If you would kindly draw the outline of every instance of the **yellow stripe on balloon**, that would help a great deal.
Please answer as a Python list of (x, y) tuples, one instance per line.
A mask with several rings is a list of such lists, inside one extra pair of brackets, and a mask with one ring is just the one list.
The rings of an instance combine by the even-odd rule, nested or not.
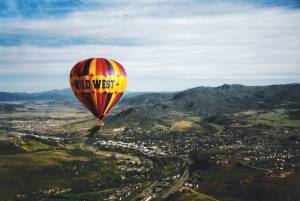
[(104, 114), (106, 114), (108, 110), (111, 106), (114, 101), (115, 97), (116, 99), (116, 94), (118, 90), (118, 89), (120, 86), (120, 80), (119, 76), (120, 76), (119, 68), (113, 60), (109, 60), (109, 61), (111, 64), (113, 68), (114, 72), (114, 85), (113, 90), (109, 93), (112, 93), (112, 96), (109, 103), (104, 112)]
[(97, 99), (97, 95), (96, 91), (94, 87), (93, 80), (96, 74), (96, 59), (93, 59), (90, 64), (89, 71), (89, 75), (90, 87), (90, 91), (94, 106), (96, 107), (96, 111), (97, 111), (98, 105)]
[(123, 93), (124, 92), (127, 85), (127, 77), (123, 76), (121, 76), (120, 79), (120, 85), (118, 89), (117, 93)]

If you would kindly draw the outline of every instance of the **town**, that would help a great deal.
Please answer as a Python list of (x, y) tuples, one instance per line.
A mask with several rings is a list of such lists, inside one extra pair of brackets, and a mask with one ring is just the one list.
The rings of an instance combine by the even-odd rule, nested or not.
[[(25, 150), (37, 149), (33, 154), (42, 147), (41, 151), (51, 148), (52, 152), (56, 150), (68, 153), (80, 153), (80, 157), (94, 156), (103, 157), (111, 163), (116, 163), (116, 174), (110, 184), (103, 184), (92, 180), (88, 189), (114, 188), (116, 190), (101, 192), (102, 200), (154, 200), (173, 200), (176, 194), (185, 195), (185, 193), (210, 192), (210, 185), (206, 181), (206, 174), (228, 174), (228, 168), (232, 171), (231, 175), (245, 174), (235, 182), (241, 182), (242, 186), (252, 182), (256, 182), (255, 178), (259, 178), (267, 181), (272, 180), (288, 181), (297, 175), (299, 170), (299, 126), (282, 126), (277, 129), (267, 125), (249, 123), (253, 116), (246, 116), (242, 113), (222, 117), (224, 123), (218, 124), (210, 118), (205, 118), (198, 123), (198, 118), (189, 116), (184, 118), (193, 120), (197, 130), (192, 127), (188, 130), (180, 129), (175, 126), (184, 125), (182, 120), (174, 126), (157, 125), (147, 129), (138, 127), (127, 127), (95, 129), (95, 119), (88, 113), (75, 109), (56, 105), (54, 108), (48, 104), (42, 103), (38, 106), (30, 104), (14, 112), (6, 112), (1, 114), (0, 121), (0, 128), (17, 147), (23, 147), (30, 146)], [(19, 198), (26, 197), (32, 199), (36, 196), (67, 196), (75, 192), (71, 184), (68, 188), (57, 187), (48, 189), (47, 188), (36, 190), (30, 194), (18, 193)], [(67, 170), (72, 172), (73, 177), (79, 177), (92, 170), (93, 164), (74, 162), (69, 165)], [(208, 199), (218, 199), (218, 196), (211, 195), (204, 195), (214, 197)], [(32, 147), (32, 144), (38, 144), (37, 148)]]

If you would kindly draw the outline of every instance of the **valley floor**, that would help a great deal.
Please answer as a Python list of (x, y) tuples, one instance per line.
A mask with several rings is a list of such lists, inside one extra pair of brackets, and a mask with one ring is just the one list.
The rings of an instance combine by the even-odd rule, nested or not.
[(210, 201), (223, 200), (234, 201), (243, 200), (247, 201), (258, 200), (300, 200), (300, 174), (299, 170), (300, 160), (300, 119), (295, 108), (282, 107), (263, 110), (251, 110), (230, 114), (223, 114), (211, 116), (201, 116), (193, 114), (174, 113), (166, 118), (162, 118), (162, 124), (158, 124), (149, 128), (107, 128), (99, 130), (95, 127), (95, 119), (85, 111), (64, 106), (45, 103), (24, 103), (23, 107), (18, 107), (14, 109), (0, 111), (0, 200), (123, 200)]

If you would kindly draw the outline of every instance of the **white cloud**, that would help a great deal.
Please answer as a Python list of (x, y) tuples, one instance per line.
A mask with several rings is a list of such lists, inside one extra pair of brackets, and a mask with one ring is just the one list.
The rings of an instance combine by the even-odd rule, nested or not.
[[(106, 57), (118, 60), (125, 66), (131, 80), (129, 90), (171, 90), (175, 88), (183, 88), (177, 84), (189, 79), (195, 79), (189, 84), (185, 84), (184, 87), (192, 87), (196, 84), (213, 85), (220, 82), (211, 80), (217, 79), (221, 82), (231, 80), (246, 84), (264, 84), (290, 82), (299, 82), (300, 68), (300, 11), (275, 7), (267, 8), (234, 3), (214, 3), (198, 4), (188, 1), (175, 1), (171, 4), (162, 2), (158, 4), (150, 0), (143, 3), (134, 3), (130, 1), (123, 2), (91, 11), (72, 13), (64, 18), (28, 19), (17, 18), (0, 20), (0, 33), (8, 35), (21, 35), (33, 38), (54, 37), (63, 39), (78, 38), (98, 41), (123, 39), (133, 41), (135, 44), (121, 45), (82, 44), (54, 47), (47, 47), (30, 45), (12, 46), (0, 46), (0, 75), (12, 75), (17, 74), (32, 75), (59, 75), (66, 74), (66, 78), (71, 67), (80, 59), (94, 57)], [(169, 85), (157, 84), (157, 78), (169, 79)], [(147, 81), (138, 79), (148, 77)]]

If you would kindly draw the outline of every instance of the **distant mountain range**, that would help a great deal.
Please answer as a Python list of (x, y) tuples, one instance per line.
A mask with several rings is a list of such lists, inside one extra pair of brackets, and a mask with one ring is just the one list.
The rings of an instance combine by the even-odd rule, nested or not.
[[(237, 110), (254, 107), (258, 107), (258, 105), (279, 104), (283, 104), (286, 102), (291, 101), (300, 100), (300, 84), (271, 85), (267, 86), (247, 86), (236, 84), (230, 85), (226, 84), (216, 87), (199, 87), (177, 92), (126, 92), (118, 104), (130, 107), (154, 107), (162, 109), (172, 109), (188, 112), (205, 114), (218, 110), (218, 111)], [(24, 101), (47, 100), (57, 100), (78, 101), (71, 90), (72, 89), (64, 89), (60, 90), (54, 90), (36, 93), (22, 93), (0, 92), (0, 101)]]
[(28, 93), (20, 92), (15, 93), (7, 92), (0, 92), (0, 101), (25, 101), (44, 100), (56, 100), (67, 99), (71, 99), (75, 98), (71, 89), (64, 89), (60, 90), (54, 90), (36, 93)]
[[(117, 114), (109, 117), (105, 118), (107, 124), (115, 127), (120, 126), (125, 123), (139, 125), (146, 124), (151, 127), (152, 125), (163, 124), (162, 120), (167, 119), (175, 112), (205, 116), (220, 114), (232, 113), (247, 110), (256, 109), (265, 109), (277, 107), (285, 107), (300, 108), (300, 84), (271, 85), (269, 86), (247, 86), (235, 84), (231, 85), (225, 84), (218, 87), (198, 87), (178, 92), (127, 92), (118, 104), (122, 110), (116, 110)], [(63, 101), (63, 102), (78, 103), (70, 88), (61, 90), (55, 90), (36, 93), (16, 93), (0, 92), (0, 101), (25, 101), (48, 100), (53, 100), (52, 104)]]
[[(28, 101), (47, 100), (77, 100), (75, 96), (70, 88), (65, 88), (67, 89), (56, 90), (58, 89), (53, 90), (35, 93), (15, 92), (0, 92), (0, 101)], [(133, 92), (127, 91), (126, 94), (127, 97), (136, 96), (136, 95), (145, 94), (142, 92)]]
[(237, 111), (249, 108), (267, 107), (268, 105), (283, 104), (290, 102), (300, 102), (300, 84), (273, 85), (267, 86), (245, 86), (236, 84), (232, 85), (225, 84), (218, 87), (198, 87), (178, 92), (168, 93), (148, 93), (138, 94), (134, 96), (124, 97), (119, 104), (133, 106), (145, 106), (154, 108), (158, 108), (162, 110), (167, 110), (169, 109), (178, 111), (205, 114), (220, 112), (226, 112)]
[(197, 87), (179, 92), (167, 93), (144, 93), (123, 97), (118, 105), (129, 108), (120, 113), (106, 118), (106, 124), (112, 127), (128, 126), (128, 125), (144, 127), (149, 127), (157, 125), (163, 125), (179, 117), (180, 114), (187, 114), (204, 117), (207, 116), (230, 114), (242, 111), (251, 110), (269, 110), (273, 108), (287, 108), (299, 112), (300, 104), (300, 84), (273, 85), (267, 86), (257, 86), (229, 85), (225, 84), (218, 87)]

